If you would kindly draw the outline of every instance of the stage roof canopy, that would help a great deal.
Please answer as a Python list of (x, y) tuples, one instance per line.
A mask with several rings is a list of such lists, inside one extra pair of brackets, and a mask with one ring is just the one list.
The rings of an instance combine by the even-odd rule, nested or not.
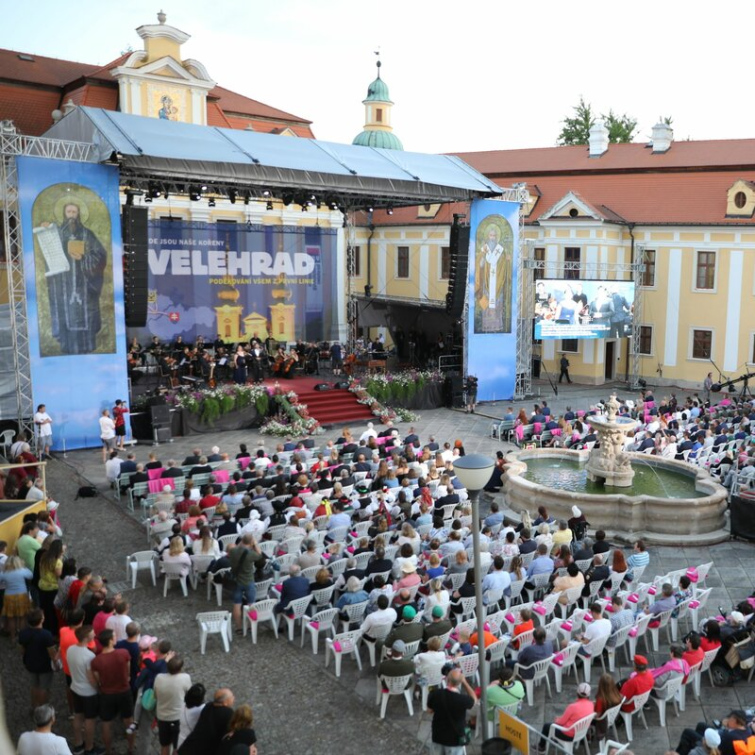
[(287, 192), (310, 192), (323, 202), (330, 200), (348, 206), (418, 204), (459, 201), (501, 195), (502, 189), (455, 156), (423, 154), (333, 143), (307, 139), (175, 122), (79, 106), (46, 132), (45, 137), (96, 144), (100, 161), (116, 162), (120, 165), (123, 185), (157, 181), (181, 182), (185, 184), (212, 184), (219, 187), (251, 191), (252, 197), (260, 197), (265, 189), (278, 198)]

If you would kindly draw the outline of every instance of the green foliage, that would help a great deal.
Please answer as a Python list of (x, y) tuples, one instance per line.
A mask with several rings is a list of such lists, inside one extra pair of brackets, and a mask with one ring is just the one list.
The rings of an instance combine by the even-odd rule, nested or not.
[(221, 403), (216, 397), (207, 397), (202, 403), (202, 409), (200, 417), (202, 422), (212, 426), (221, 414)]
[(269, 409), (269, 397), (266, 392), (258, 395), (255, 402), (255, 406), (259, 415), (264, 418), (267, 414)]
[(220, 400), (220, 414), (224, 415), (233, 411), (236, 407), (236, 398), (232, 395), (223, 395)]
[[(562, 129), (558, 139), (559, 146), (588, 144), (590, 129), (598, 119), (594, 113), (590, 104), (585, 102), (581, 96), (578, 105), (573, 108), (573, 115), (564, 119)], [(599, 115), (608, 130), (610, 143), (626, 143), (631, 142), (637, 132), (637, 120), (626, 114), (618, 115), (611, 108), (608, 113)]]

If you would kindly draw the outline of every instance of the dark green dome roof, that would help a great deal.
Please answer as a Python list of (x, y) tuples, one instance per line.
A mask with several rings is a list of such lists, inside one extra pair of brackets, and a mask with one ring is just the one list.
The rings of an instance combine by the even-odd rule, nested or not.
[(387, 84), (378, 76), (369, 86), (367, 96), (365, 101), (391, 102)]
[(365, 130), (355, 137), (352, 144), (360, 146), (364, 146), (403, 151), (403, 145), (397, 136), (391, 132), (382, 130)]

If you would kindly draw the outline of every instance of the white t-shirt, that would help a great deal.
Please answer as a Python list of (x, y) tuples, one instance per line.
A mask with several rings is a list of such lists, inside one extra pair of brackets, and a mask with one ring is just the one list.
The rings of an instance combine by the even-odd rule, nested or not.
[(156, 699), (156, 716), (159, 721), (179, 721), (184, 705), (184, 696), (191, 686), (191, 677), (186, 673), (175, 674), (163, 673), (156, 676), (154, 686), (154, 691)]
[(66, 659), (68, 663), (72, 678), (71, 687), (72, 691), (81, 696), (88, 697), (98, 694), (98, 690), (90, 683), (87, 673), (95, 656), (93, 652), (87, 648), (75, 645), (68, 648)]
[[(52, 435), (51, 418), (49, 414), (45, 412), (37, 412), (34, 416), (35, 427), (38, 435), (42, 437)], [(45, 424), (38, 424), (43, 423)]]
[(192, 708), (183, 707), (180, 719), (180, 726), (177, 747), (180, 748), (184, 741), (194, 729), (205, 704)]
[(115, 424), (111, 417), (102, 416), (99, 421), (101, 432), (101, 439), (106, 440), (111, 439), (115, 437)]
[(126, 626), (133, 620), (127, 615), (122, 615), (114, 614), (107, 619), (106, 624), (106, 628), (111, 630), (114, 632), (115, 642), (127, 639)]
[(17, 751), (19, 755), (71, 755), (71, 751), (65, 738), (56, 735), (50, 732), (44, 732), (30, 731), (22, 734), (19, 739)]
[(585, 639), (590, 641), (597, 638), (611, 635), (611, 624), (610, 620), (604, 618), (598, 619), (589, 624), (584, 634)]

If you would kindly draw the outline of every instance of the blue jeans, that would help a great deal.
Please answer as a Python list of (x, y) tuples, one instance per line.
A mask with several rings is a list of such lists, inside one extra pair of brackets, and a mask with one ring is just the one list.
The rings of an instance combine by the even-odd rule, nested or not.
[(234, 587), (232, 601), (235, 605), (249, 605), (255, 603), (256, 593), (256, 586), (254, 582), (247, 584), (241, 584), (237, 582)]

